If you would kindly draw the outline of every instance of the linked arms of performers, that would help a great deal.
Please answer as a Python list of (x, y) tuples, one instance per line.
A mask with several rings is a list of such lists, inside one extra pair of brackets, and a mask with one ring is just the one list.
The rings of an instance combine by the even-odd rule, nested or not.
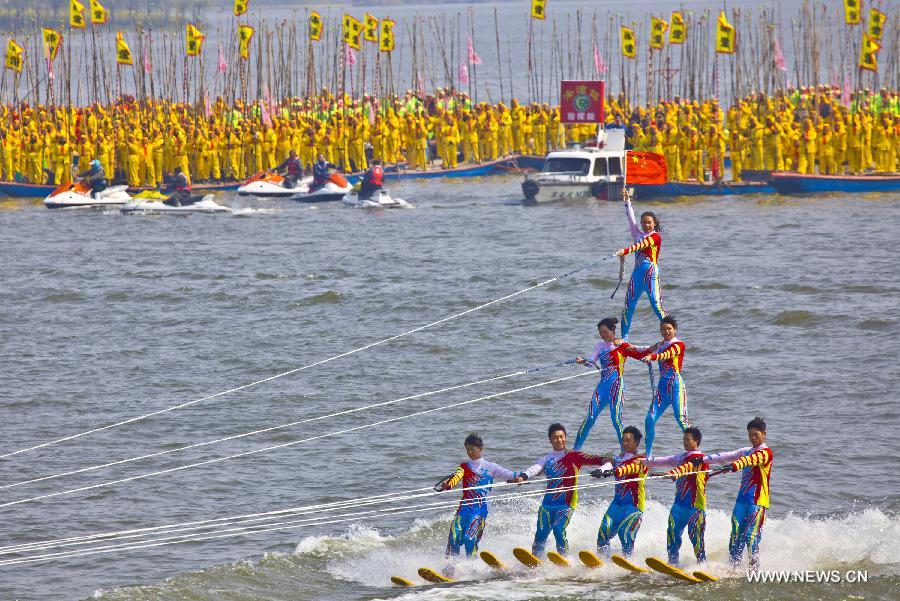
[(614, 256), (623, 256), (638, 251), (653, 247), (660, 247), (660, 237), (657, 232), (653, 232), (631, 246), (621, 249), (614, 254)]
[(451, 489), (461, 481), (464, 475), (464, 471), (462, 467), (459, 467), (453, 474), (442, 480), (433, 487), (436, 492), (440, 492)]
[(684, 354), (684, 345), (681, 341), (670, 344), (663, 353), (658, 353), (654, 352), (659, 348), (659, 343), (648, 348), (646, 353), (640, 359), (646, 363), (655, 361), (662, 361), (671, 359)]
[(746, 453), (752, 449), (748, 447), (729, 452), (720, 453), (704, 457), (704, 461), (712, 465), (719, 464), (725, 464), (720, 468), (712, 473), (716, 473), (735, 472), (750, 467), (760, 467), (768, 465), (772, 462), (772, 451), (768, 447), (760, 448), (749, 454)]
[(521, 483), (540, 474), (544, 468), (543, 463), (539, 462), (520, 472), (514, 477), (506, 481), (509, 483)]

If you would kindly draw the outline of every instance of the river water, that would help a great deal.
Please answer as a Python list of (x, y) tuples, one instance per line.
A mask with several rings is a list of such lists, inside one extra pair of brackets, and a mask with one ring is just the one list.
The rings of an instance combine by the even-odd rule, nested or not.
[[(413, 578), (421, 565), (440, 568), (452, 509), (390, 515), (267, 533), (0, 568), (0, 599), (235, 600), (414, 598), (419, 599), (669, 599), (896, 598), (900, 577), (900, 425), (893, 337), (900, 280), (891, 251), (900, 217), (897, 194), (862, 196), (708, 198), (641, 204), (657, 212), (666, 228), (661, 262), (664, 303), (679, 319), (687, 350), (684, 370), (690, 415), (704, 432), (704, 449), (725, 450), (746, 445), (745, 423), (756, 414), (766, 417), (775, 458), (771, 508), (761, 544), (763, 570), (868, 570), (865, 585), (754, 585), (726, 568), (728, 517), (738, 485), (734, 476), (712, 480), (707, 544), (711, 571), (729, 578), (699, 590), (603, 567), (596, 572), (550, 567), (498, 578), (479, 562), (461, 562), (455, 573), (466, 584), (398, 591), (387, 580), (393, 574)], [(3, 342), (0, 438), (5, 453), (202, 397), (341, 353), (517, 291), (589, 262), (629, 242), (622, 205), (598, 201), (523, 208), (516, 177), (479, 180), (393, 184), (394, 192), (419, 206), (414, 210), (372, 213), (332, 205), (317, 207), (220, 195), (219, 203), (245, 208), (236, 216), (142, 217), (99, 211), (48, 211), (35, 201), (5, 200), (0, 206), (0, 338)], [(466, 458), (461, 442), (471, 430), (484, 436), (486, 457), (518, 470), (547, 451), (546, 426), (558, 419), (574, 433), (585, 413), (595, 377), (588, 376), (404, 420), (151, 478), (0, 508), (3, 545), (310, 505), (431, 486)], [(620, 312), (623, 292), (610, 301), (618, 265), (606, 262), (554, 283), (416, 334), (289, 376), (134, 423), (0, 460), (4, 485), (554, 363), (591, 350), (597, 319)], [(580, 373), (567, 366), (92, 472), (2, 490), (1, 504), (325, 434)], [(532, 542), (537, 500), (522, 498), (495, 505), (481, 545), (512, 564), (511, 548)], [(671, 483), (648, 482), (648, 507), (635, 556), (663, 555)], [(603, 487), (584, 490), (569, 533), (572, 549), (590, 548), (611, 493)], [(627, 366), (624, 423), (642, 426), (649, 397), (646, 368), (635, 362)], [(679, 450), (680, 435), (669, 411), (658, 424), (657, 453)], [(649, 344), (658, 337), (655, 318), (642, 302), (631, 339)], [(611, 452), (615, 439), (605, 413), (590, 436), (586, 451)]]

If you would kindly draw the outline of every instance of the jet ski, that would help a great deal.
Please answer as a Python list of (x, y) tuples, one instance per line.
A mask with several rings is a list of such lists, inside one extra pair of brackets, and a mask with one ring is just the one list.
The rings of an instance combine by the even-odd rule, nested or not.
[(237, 190), (239, 196), (255, 196), (263, 198), (286, 198), (294, 196), (298, 191), (299, 186), (292, 188), (286, 186), (285, 178), (281, 175), (273, 172), (260, 172), (247, 179)]
[(82, 181), (65, 183), (59, 186), (45, 198), (44, 203), (46, 207), (51, 209), (62, 208), (93, 207), (121, 206), (132, 198), (127, 192), (127, 186), (121, 185), (109, 187), (93, 196), (89, 185)]
[(297, 201), (310, 203), (314, 202), (341, 201), (352, 191), (353, 187), (343, 176), (337, 173), (332, 173), (324, 185), (313, 191), (310, 191), (313, 180), (312, 176), (305, 177), (298, 182), (291, 199)]
[(354, 208), (373, 209), (414, 208), (413, 205), (402, 199), (397, 198), (393, 198), (387, 190), (382, 188), (374, 191), (368, 199), (362, 199), (357, 195), (348, 195), (344, 197), (343, 203)]
[(164, 202), (169, 197), (156, 191), (143, 191), (122, 206), (121, 210), (122, 214), (146, 213), (158, 214), (163, 213), (179, 214), (202, 213), (220, 213), (231, 212), (229, 208), (215, 203), (213, 194), (208, 194), (204, 196), (192, 196), (187, 199), (180, 200), (177, 204)]

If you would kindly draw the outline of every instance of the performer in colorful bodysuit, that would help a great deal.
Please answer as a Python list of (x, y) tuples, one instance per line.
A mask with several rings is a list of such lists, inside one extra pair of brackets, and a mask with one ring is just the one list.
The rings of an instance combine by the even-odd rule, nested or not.
[(773, 451), (765, 444), (766, 434), (766, 424), (762, 418), (756, 417), (747, 424), (748, 437), (752, 446), (729, 452), (715, 454), (704, 457), (704, 461), (713, 465), (726, 463), (719, 472), (734, 472), (742, 469), (741, 484), (732, 513), (729, 547), (730, 561), (735, 566), (741, 562), (745, 546), (748, 550), (750, 569), (756, 571), (759, 566), (759, 548), (766, 512), (769, 506), (769, 484), (773, 462)]
[(622, 338), (628, 340), (633, 316), (638, 300), (642, 294), (646, 293), (652, 309), (661, 321), (667, 314), (661, 303), (661, 296), (658, 259), (661, 246), (661, 224), (654, 212), (642, 212), (640, 226), (636, 222), (630, 199), (626, 193), (624, 201), (627, 215), (634, 244), (616, 252), (615, 256), (623, 256), (635, 252), (635, 264), (626, 293), (625, 305), (622, 315)]
[(532, 549), (534, 556), (540, 556), (543, 552), (547, 541), (552, 531), (555, 537), (557, 552), (565, 556), (568, 550), (566, 529), (577, 505), (577, 490), (570, 488), (577, 485), (579, 469), (586, 465), (602, 465), (607, 462), (605, 458), (566, 449), (566, 431), (563, 425), (554, 422), (548, 429), (548, 436), (553, 450), (519, 475), (514, 481), (521, 482), (545, 472), (547, 479), (546, 493), (538, 512), (537, 526)]
[(667, 534), (667, 548), (669, 564), (678, 564), (683, 533), (686, 527), (698, 563), (705, 562), (706, 487), (709, 465), (703, 461), (704, 453), (698, 448), (703, 437), (699, 429), (691, 427), (683, 432), (683, 444), (685, 452), (669, 456), (646, 458), (643, 463), (649, 468), (673, 468), (665, 474), (672, 477), (676, 484), (675, 498), (669, 514)]
[(605, 407), (609, 407), (611, 421), (621, 448), (622, 438), (622, 423), (621, 416), (624, 399), (624, 385), (622, 377), (626, 357), (639, 358), (640, 354), (629, 344), (615, 337), (618, 319), (608, 317), (598, 322), (598, 331), (601, 341), (596, 344), (589, 359), (577, 357), (576, 361), (581, 364), (593, 364), (600, 370), (600, 379), (592, 396), (587, 414), (577, 434), (573, 448), (580, 451), (599, 415)]
[(642, 435), (636, 427), (630, 426), (623, 431), (622, 446), (623, 452), (611, 459), (614, 467), (610, 470), (594, 470), (590, 475), (597, 477), (615, 476), (616, 481), (614, 498), (602, 519), (598, 532), (597, 545), (598, 552), (608, 555), (611, 538), (617, 535), (622, 545), (623, 555), (627, 557), (632, 554), (636, 537), (642, 521), (645, 497), (643, 477), (647, 474), (647, 468), (642, 464), (643, 455), (638, 455), (637, 451)]
[(678, 325), (674, 317), (668, 316), (660, 321), (660, 330), (663, 340), (647, 348), (639, 349), (641, 360), (647, 363), (658, 360), (659, 376), (657, 388), (645, 419), (646, 439), (645, 447), (648, 456), (652, 456), (652, 448), (655, 436), (655, 424), (668, 406), (672, 406), (676, 421), (682, 431), (693, 425), (688, 417), (686, 392), (681, 372), (685, 351), (685, 344), (677, 338)]
[(434, 487), (436, 491), (448, 490), (462, 482), (464, 490), (462, 498), (451, 526), (446, 552), (447, 556), (458, 555), (464, 546), (467, 557), (477, 556), (477, 548), (485, 527), (489, 506), (488, 500), (491, 490), (489, 486), (496, 479), (507, 481), (515, 477), (515, 473), (482, 458), (483, 446), (482, 439), (475, 434), (470, 434), (464, 441), (469, 460), (461, 464), (453, 474), (440, 482)]

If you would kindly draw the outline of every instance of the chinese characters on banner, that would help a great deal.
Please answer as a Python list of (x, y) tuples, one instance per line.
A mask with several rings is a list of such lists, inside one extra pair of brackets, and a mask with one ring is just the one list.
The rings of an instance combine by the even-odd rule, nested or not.
[(565, 123), (602, 123), (605, 119), (605, 108), (604, 104), (605, 84), (603, 80), (591, 81), (570, 80), (561, 82), (560, 101), (560, 122)]

